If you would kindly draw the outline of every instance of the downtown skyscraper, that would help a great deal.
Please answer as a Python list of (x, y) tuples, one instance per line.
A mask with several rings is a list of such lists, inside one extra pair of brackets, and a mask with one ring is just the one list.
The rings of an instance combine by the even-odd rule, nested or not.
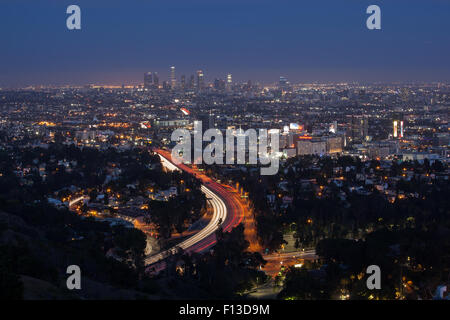
[(152, 72), (146, 72), (144, 75), (144, 88), (146, 89), (150, 89), (153, 84), (153, 76)]
[(196, 87), (197, 85), (197, 91), (202, 91), (204, 88), (204, 74), (202, 70), (198, 70), (197, 73), (197, 82)]
[(155, 89), (159, 87), (159, 82), (158, 73), (156, 72), (146, 72), (144, 75), (144, 88), (147, 89)]
[(170, 69), (170, 77), (169, 75), (170, 85), (173, 90), (174, 89), (176, 88), (176, 79), (175, 66), (171, 66)]

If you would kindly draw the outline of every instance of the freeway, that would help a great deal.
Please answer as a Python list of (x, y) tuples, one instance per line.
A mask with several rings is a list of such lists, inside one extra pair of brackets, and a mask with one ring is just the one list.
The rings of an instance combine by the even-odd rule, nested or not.
[(244, 208), (237, 195), (229, 192), (220, 184), (198, 171), (183, 164), (174, 165), (171, 160), (171, 156), (169, 152), (161, 149), (152, 150), (159, 154), (163, 162), (173, 165), (172, 169), (176, 168), (189, 173), (201, 180), (203, 184), (201, 190), (205, 193), (209, 203), (213, 209), (213, 216), (207, 226), (197, 233), (174, 247), (160, 253), (146, 257), (145, 261), (146, 265), (152, 265), (162, 260), (171, 254), (176, 252), (177, 248), (181, 248), (186, 252), (203, 252), (210, 249), (216, 242), (215, 232), (218, 228), (219, 221), (222, 221), (221, 227), (226, 232), (230, 231), (236, 226), (242, 222), (244, 215)]
[(301, 262), (303, 262), (306, 260), (314, 260), (318, 258), (314, 250), (304, 250), (306, 251), (301, 251), (285, 253), (284, 252), (278, 253), (274, 253), (267, 255), (263, 255), (263, 259), (267, 261), (266, 265), (264, 267), (264, 272), (268, 275), (272, 277), (276, 276), (284, 265), (285, 268), (297, 265)]
[(284, 253), (275, 253), (268, 255), (263, 255), (264, 260), (279, 260), (293, 258), (306, 258), (317, 259), (318, 257), (316, 254), (315, 250), (311, 249), (309, 250), (292, 252)]

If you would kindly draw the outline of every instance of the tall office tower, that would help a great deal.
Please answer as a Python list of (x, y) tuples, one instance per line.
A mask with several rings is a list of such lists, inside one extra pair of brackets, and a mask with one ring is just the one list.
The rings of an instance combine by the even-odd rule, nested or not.
[(181, 77), (180, 86), (181, 84), (181, 89), (184, 89), (182, 90), (186, 89), (186, 80), (185, 75), (182, 75)]
[(159, 73), (155, 72), (153, 74), (153, 84), (155, 88), (158, 88), (159, 86), (159, 79), (158, 74)]
[(148, 72), (144, 74), (144, 88), (146, 89), (150, 89), (152, 87), (153, 83), (153, 77), (152, 72)]
[(191, 75), (189, 79), (188, 85), (187, 85), (189, 89), (194, 89), (195, 87), (195, 76), (193, 75)]
[(162, 86), (164, 90), (170, 90), (171, 88), (171, 86), (169, 82), (167, 81), (163, 81)]
[(232, 85), (232, 74), (227, 74), (226, 85), (226, 89), (227, 91), (231, 91)]
[(351, 118), (351, 138), (353, 143), (358, 142), (362, 142), (366, 140), (368, 136), (368, 117), (364, 115), (352, 115)]
[(225, 81), (223, 79), (219, 79), (217, 77), (214, 81), (214, 89), (219, 91), (223, 91), (225, 88)]
[(175, 70), (175, 66), (171, 66), (170, 69), (170, 84), (172, 89), (175, 89), (176, 87), (176, 79)]
[(393, 137), (396, 138), (403, 138), (404, 134), (404, 124), (403, 115), (401, 114), (395, 114), (393, 117)]
[(361, 121), (361, 125), (362, 129), (361, 131), (363, 140), (367, 140), (369, 135), (368, 133), (369, 123), (368, 118), (367, 116), (363, 116)]
[(204, 89), (204, 75), (202, 70), (198, 70), (197, 73), (197, 91), (200, 91)]
[(282, 89), (286, 89), (288, 86), (289, 82), (288, 82), (286, 77), (282, 76), (280, 76), (279, 81), (279, 88)]

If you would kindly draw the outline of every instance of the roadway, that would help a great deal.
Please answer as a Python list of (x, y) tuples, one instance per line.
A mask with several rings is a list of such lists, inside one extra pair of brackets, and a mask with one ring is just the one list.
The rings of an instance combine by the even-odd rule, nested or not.
[(263, 259), (267, 262), (263, 269), (266, 274), (274, 278), (280, 271), (282, 267), (291, 267), (302, 263), (307, 260), (316, 260), (318, 257), (315, 252), (315, 250), (304, 250), (300, 251), (285, 253), (284, 252), (280, 253), (276, 252), (268, 255), (263, 255)]
[(317, 259), (318, 258), (315, 252), (315, 250), (311, 249), (309, 250), (292, 252), (282, 253), (275, 253), (268, 255), (263, 255), (264, 259), (269, 261), (272, 260), (278, 260), (294, 258), (294, 259), (305, 258)]
[[(216, 182), (202, 173), (183, 164), (175, 165), (171, 160), (171, 155), (169, 151), (158, 149), (152, 150), (159, 154), (164, 165), (171, 170), (182, 170), (193, 175), (203, 182), (202, 191), (206, 194), (209, 203), (213, 209), (213, 216), (206, 227), (180, 244), (165, 251), (146, 258), (146, 265), (157, 264), (155, 263), (161, 261), (169, 255), (176, 252), (177, 248), (181, 248), (186, 252), (195, 252), (199, 253), (204, 252), (212, 248), (216, 242), (215, 232), (218, 227), (218, 223), (222, 218), (222, 229), (227, 232), (230, 231), (244, 220), (248, 220), (251, 214), (243, 205), (238, 192), (229, 186), (225, 186)], [(315, 253), (315, 250), (307, 250), (288, 253), (274, 253), (262, 256), (267, 262), (263, 269), (268, 275), (275, 276), (279, 271), (282, 264), (286, 267), (298, 264), (299, 259), (306, 260), (313, 260), (318, 258)], [(164, 266), (160, 265), (156, 270), (162, 270)], [(254, 244), (255, 248), (260, 249), (258, 244)], [(261, 250), (252, 250), (262, 253)]]
[(242, 222), (244, 215), (244, 208), (237, 195), (231, 193), (220, 184), (198, 171), (191, 168), (183, 164), (175, 165), (171, 160), (171, 154), (167, 151), (160, 149), (155, 149), (154, 152), (158, 153), (165, 165), (173, 166), (171, 170), (176, 169), (181, 170), (193, 175), (204, 183), (200, 189), (205, 193), (208, 203), (213, 207), (213, 215), (207, 226), (194, 235), (183, 241), (180, 244), (160, 253), (146, 257), (145, 261), (146, 265), (154, 264), (162, 260), (168, 256), (176, 252), (179, 247), (186, 252), (195, 252), (200, 253), (208, 250), (216, 244), (216, 237), (215, 233), (219, 226), (219, 221), (222, 221), (221, 227), (225, 232), (229, 232), (236, 226)]

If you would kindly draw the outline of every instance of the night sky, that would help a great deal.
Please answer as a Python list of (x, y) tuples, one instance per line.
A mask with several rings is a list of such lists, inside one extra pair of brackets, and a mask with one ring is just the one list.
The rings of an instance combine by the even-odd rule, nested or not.
[[(450, 1), (446, 0), (371, 0), (306, 0), (143, 0), (109, 1), (79, 0), (0, 0), (0, 87), (46, 84), (137, 84), (143, 82), (143, 72), (158, 71), (162, 80), (167, 79), (170, 65), (176, 66), (177, 78), (182, 74), (190, 75), (199, 69), (204, 70), (207, 82), (232, 72), (234, 81), (252, 80), (267, 83), (276, 82), (281, 74), (292, 82), (331, 81), (450, 81)], [(71, 4), (80, 5), (82, 13), (82, 31), (69, 31), (66, 27), (66, 7)], [(366, 27), (366, 7), (374, 3), (381, 7), (382, 30), (369, 31)]]

